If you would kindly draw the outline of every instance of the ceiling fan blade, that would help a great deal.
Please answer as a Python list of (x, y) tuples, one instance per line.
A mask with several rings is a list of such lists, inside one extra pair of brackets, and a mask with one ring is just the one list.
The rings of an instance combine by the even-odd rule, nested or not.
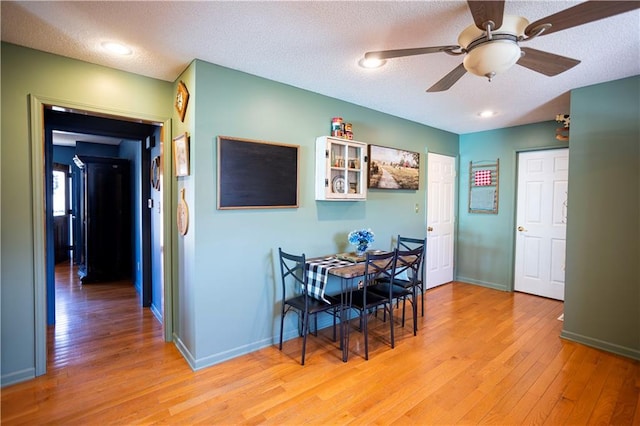
[(492, 21), (494, 24), (491, 29), (492, 31), (497, 29), (502, 26), (504, 11), (504, 1), (491, 1), (469, 0), (467, 2), (476, 26), (480, 29), (484, 31), (486, 30), (485, 25), (488, 21)]
[(530, 36), (535, 33), (535, 29), (540, 26), (546, 24), (551, 24), (552, 26), (541, 33), (539, 36), (545, 35), (605, 18), (640, 8), (640, 2), (636, 1), (587, 1), (533, 22), (525, 30), (525, 35)]
[(517, 64), (548, 76), (554, 76), (570, 69), (580, 63), (581, 61), (574, 59), (534, 49), (523, 47), (520, 49), (526, 54), (518, 60)]
[(440, 80), (428, 89), (427, 88), (426, 92), (438, 92), (447, 90), (455, 84), (467, 71), (462, 63), (459, 65), (446, 75)]
[(449, 45), (447, 46), (440, 46), (428, 47), (414, 48), (390, 50), (366, 52), (364, 56), (365, 59), (388, 59), (409, 56), (434, 53), (460, 49), (459, 45)]

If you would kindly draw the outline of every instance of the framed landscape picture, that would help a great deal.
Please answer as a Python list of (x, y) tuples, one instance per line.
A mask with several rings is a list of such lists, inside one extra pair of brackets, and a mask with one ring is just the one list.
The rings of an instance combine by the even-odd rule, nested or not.
[(368, 145), (369, 155), (368, 188), (389, 189), (418, 190), (419, 186), (420, 153), (399, 149), (372, 145)]

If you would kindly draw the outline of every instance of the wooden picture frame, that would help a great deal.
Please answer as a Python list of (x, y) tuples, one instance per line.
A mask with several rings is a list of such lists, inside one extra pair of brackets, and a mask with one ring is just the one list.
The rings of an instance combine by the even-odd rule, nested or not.
[(184, 134), (178, 136), (173, 139), (174, 158), (175, 170), (175, 175), (178, 177), (183, 176), (187, 176), (190, 174), (189, 167), (189, 138), (188, 133), (185, 132)]
[(297, 208), (299, 196), (298, 180), (299, 168), (299, 146), (273, 142), (269, 142), (223, 136), (217, 136), (217, 209)]
[(406, 190), (419, 190), (420, 153), (405, 150), (374, 145), (368, 145), (368, 188)]
[(189, 97), (189, 93), (185, 84), (182, 80), (178, 84), (175, 102), (175, 108), (179, 115), (181, 122), (184, 122), (184, 118), (186, 113)]

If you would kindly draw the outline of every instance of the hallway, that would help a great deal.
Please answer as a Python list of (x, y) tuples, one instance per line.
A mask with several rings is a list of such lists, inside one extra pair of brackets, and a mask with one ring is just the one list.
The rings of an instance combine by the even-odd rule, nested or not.
[(92, 366), (99, 365), (113, 356), (122, 357), (131, 352), (138, 352), (155, 342), (162, 345), (162, 327), (148, 308), (141, 308), (139, 296), (129, 280), (113, 282), (82, 285), (77, 272), (78, 267), (65, 262), (57, 265), (55, 271), (56, 293), (56, 325), (47, 328), (48, 370), (50, 372), (66, 367), (83, 366), (88, 364)]

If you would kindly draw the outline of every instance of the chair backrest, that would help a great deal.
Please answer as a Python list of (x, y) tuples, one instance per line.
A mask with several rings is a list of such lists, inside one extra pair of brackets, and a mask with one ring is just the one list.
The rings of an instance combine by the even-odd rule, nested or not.
[(364, 284), (366, 289), (369, 285), (373, 285), (377, 280), (384, 280), (393, 284), (393, 280), (396, 273), (397, 249), (392, 250), (394, 251), (375, 254), (373, 253), (367, 253), (365, 263), (365, 267), (364, 276), (365, 280)]
[(415, 286), (421, 278), (422, 267), (424, 252), (424, 246), (419, 246), (412, 249), (404, 250), (397, 250), (396, 273), (396, 277), (402, 276), (406, 276), (408, 281), (410, 281)]
[(283, 299), (287, 299), (287, 286), (295, 290), (297, 294), (302, 294), (307, 295), (307, 288), (306, 259), (305, 254), (297, 255), (284, 252), (280, 247), (279, 250), (279, 254), (281, 274), (282, 284)]
[(424, 258), (426, 254), (426, 238), (421, 239), (417, 238), (405, 237), (398, 235), (397, 240), (397, 247), (398, 251), (409, 251), (418, 248), (422, 249), (421, 262), (419, 266), (417, 278), (422, 280), (423, 274), (424, 262)]

